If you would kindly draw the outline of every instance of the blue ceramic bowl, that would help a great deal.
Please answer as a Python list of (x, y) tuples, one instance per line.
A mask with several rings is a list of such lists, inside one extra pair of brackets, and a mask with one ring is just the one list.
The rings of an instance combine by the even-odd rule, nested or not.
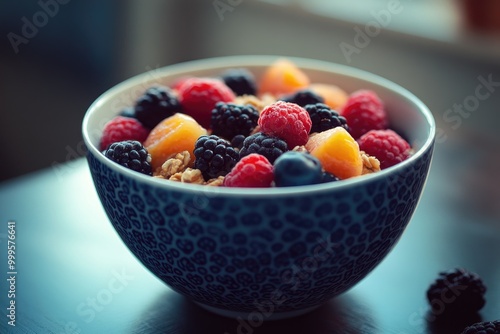
[(259, 312), (267, 317), (281, 318), (304, 313), (351, 288), (375, 268), (396, 244), (408, 224), (420, 198), (428, 173), (433, 150), (435, 127), (431, 113), (414, 95), (397, 85), (377, 76), (352, 68), (314, 60), (290, 58), (308, 74), (312, 82), (337, 84), (349, 92), (362, 88), (375, 90), (386, 104), (391, 126), (405, 136), (416, 151), (412, 157), (402, 163), (374, 174), (333, 183), (285, 188), (252, 189), (212, 187), (164, 181), (136, 173), (106, 159), (97, 149), (103, 125), (124, 107), (133, 105), (133, 101), (153, 84), (171, 85), (178, 78), (186, 76), (215, 76), (228, 68), (245, 67), (259, 76), (277, 57), (259, 56), (244, 56), (201, 60), (170, 66), (134, 77), (105, 92), (88, 110), (83, 121), (83, 136), (88, 149), (88, 162), (97, 192), (110, 221), (125, 244), (144, 266), (173, 289), (212, 311), (229, 316)]

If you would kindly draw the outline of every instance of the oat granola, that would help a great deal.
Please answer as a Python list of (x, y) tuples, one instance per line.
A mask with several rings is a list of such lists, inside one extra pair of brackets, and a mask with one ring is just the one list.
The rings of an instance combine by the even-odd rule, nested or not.
[(360, 151), (363, 163), (363, 168), (362, 175), (373, 173), (381, 170), (380, 165), (380, 161), (376, 158), (367, 154), (363, 151)]
[(265, 94), (259, 98), (253, 95), (247, 95), (237, 96), (234, 101), (235, 104), (242, 105), (247, 105), (247, 104), (251, 105), (256, 108), (259, 112), (259, 113), (267, 106), (275, 102), (277, 100), (276, 99), (273, 95), (269, 94)]
[(170, 179), (175, 174), (184, 172), (188, 166), (191, 159), (190, 153), (188, 151), (184, 151), (177, 154), (172, 158), (168, 159), (165, 163), (153, 173), (153, 176), (166, 179)]

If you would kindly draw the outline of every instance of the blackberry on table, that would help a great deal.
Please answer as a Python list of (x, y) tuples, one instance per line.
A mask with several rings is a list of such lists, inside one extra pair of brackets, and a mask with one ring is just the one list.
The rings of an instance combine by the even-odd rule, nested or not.
[(286, 95), (279, 99), (280, 100), (282, 101), (294, 103), (304, 107), (309, 104), (324, 103), (324, 99), (322, 97), (308, 89), (302, 89), (292, 94)]
[(264, 134), (264, 133), (259, 132), (247, 137), (244, 141), (243, 146), (239, 153), (240, 159), (243, 157), (252, 153), (256, 153), (264, 156), (268, 159), (271, 164), (282, 154), (288, 150), (287, 143), (283, 140), (276, 137)]
[(148, 152), (141, 143), (137, 141), (129, 140), (113, 143), (104, 151), (104, 155), (111, 160), (127, 168), (148, 175), (152, 176), (151, 157)]
[(137, 99), (135, 106), (135, 116), (142, 124), (151, 129), (153, 128), (164, 119), (178, 112), (182, 112), (182, 108), (176, 96), (170, 88), (161, 86), (149, 88), (142, 96)]
[(490, 321), (480, 322), (467, 327), (464, 330), (461, 334), (500, 334), (500, 320), (496, 320), (494, 321)]
[(461, 268), (456, 269), (440, 273), (438, 278), (432, 284), (427, 291), (427, 298), (432, 309), (433, 314), (439, 317), (454, 316), (465, 316), (478, 312), (485, 304), (484, 295), (487, 289), (478, 275)]
[(349, 131), (346, 119), (337, 112), (325, 104), (321, 103), (314, 104), (309, 104), (304, 107), (306, 109), (310, 116), (312, 123), (311, 133), (324, 131), (340, 126)]
[(231, 103), (218, 102), (212, 111), (211, 120), (211, 125), (212, 133), (230, 140), (237, 135), (241, 135), (248, 136), (257, 125), (259, 113), (252, 105), (238, 105)]
[(207, 180), (221, 176), (225, 176), (235, 165), (239, 159), (239, 154), (231, 144), (226, 140), (214, 135), (207, 135), (199, 137), (196, 143), (194, 151), (195, 158), (194, 167), (201, 171), (205, 180)]
[(229, 69), (222, 73), (221, 77), (224, 82), (235, 94), (239, 96), (244, 95), (256, 95), (257, 88), (255, 79), (252, 73), (245, 69), (241, 68), (235, 69)]

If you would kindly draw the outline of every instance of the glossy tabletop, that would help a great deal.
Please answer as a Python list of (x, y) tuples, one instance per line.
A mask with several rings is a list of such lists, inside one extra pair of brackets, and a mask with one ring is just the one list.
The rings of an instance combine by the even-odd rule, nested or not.
[[(260, 318), (230, 319), (211, 314), (170, 289), (143, 267), (125, 247), (107, 219), (96, 194), (85, 159), (81, 159), (1, 184), (0, 190), (0, 307), (2, 311), (0, 333), (221, 333), (372, 333), (389, 334), (432, 333), (460, 333), (460, 318), (450, 324), (436, 324), (427, 320), (431, 315), (425, 296), (426, 289), (442, 270), (463, 267), (480, 274), (487, 286), (486, 303), (477, 320), (500, 320), (500, 219), (497, 162), (498, 147), (477, 151), (464, 149), (464, 145), (475, 145), (471, 140), (451, 141), (436, 144), (435, 156), (424, 193), (411, 222), (400, 241), (386, 259), (367, 277), (351, 290), (306, 315), (286, 320), (259, 322)], [(15, 222), (15, 297), (8, 297), (11, 286), (7, 256), (9, 221)], [(8, 324), (10, 300), (15, 300), (15, 327)]]

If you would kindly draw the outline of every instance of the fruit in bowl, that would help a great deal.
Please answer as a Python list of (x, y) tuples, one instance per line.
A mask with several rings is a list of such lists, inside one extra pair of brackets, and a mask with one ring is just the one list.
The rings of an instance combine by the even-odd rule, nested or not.
[[(418, 203), (428, 172), (433, 150), (435, 126), (431, 113), (415, 96), (397, 85), (377, 76), (358, 70), (321, 61), (292, 58), (275, 68), (276, 57), (260, 56), (241, 56), (200, 60), (166, 67), (151, 77), (147, 73), (130, 79), (105, 92), (88, 110), (83, 121), (83, 136), (88, 149), (88, 162), (97, 192), (110, 221), (127, 247), (148, 269), (173, 289), (212, 311), (229, 316), (272, 309), (273, 318), (287, 317), (307, 312), (355, 285), (379, 264), (400, 238)], [(136, 106), (128, 115), (139, 121), (136, 128), (148, 128), (147, 138), (116, 137), (118, 141), (103, 149), (102, 139), (109, 124), (122, 112), (120, 106)], [(217, 130), (217, 120), (235, 111), (242, 118), (241, 133), (226, 125)], [(166, 100), (155, 122), (144, 122), (145, 106), (155, 100)], [(330, 88), (336, 95), (323, 97), (312, 89), (317, 86)], [(183, 171), (173, 179), (164, 179), (169, 168)], [(356, 116), (361, 105), (372, 111), (366, 116)], [(147, 92), (152, 87), (168, 87), (163, 91)], [(262, 84), (269, 76), (278, 85)], [(246, 80), (242, 72), (255, 78), (255, 84)], [(218, 164), (214, 164), (214, 154), (222, 156)], [(261, 87), (269, 87), (273, 94), (267, 94)], [(123, 160), (122, 151), (132, 152)], [(236, 71), (241, 78), (226, 73)], [(337, 102), (338, 111), (330, 108)], [(110, 159), (111, 153), (121, 158)], [(123, 145), (111, 150), (111, 145)]]

